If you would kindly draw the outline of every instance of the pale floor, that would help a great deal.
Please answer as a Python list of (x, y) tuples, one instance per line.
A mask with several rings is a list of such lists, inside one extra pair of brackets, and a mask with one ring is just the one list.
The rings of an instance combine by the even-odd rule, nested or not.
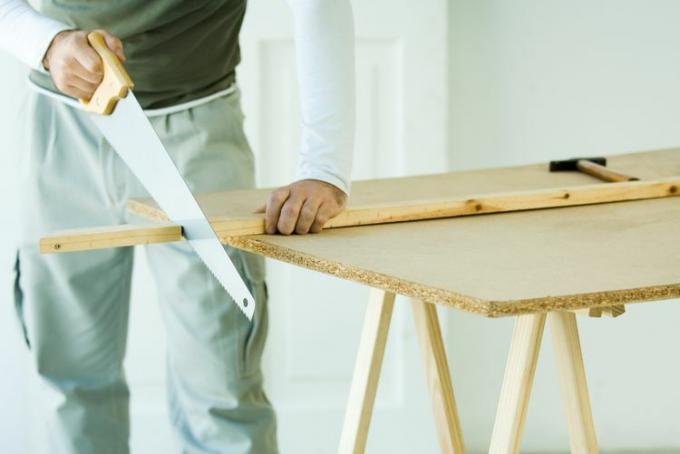
[[(601, 451), (602, 454), (680, 454), (680, 448), (671, 448), (667, 449), (655, 449), (651, 450), (637, 449), (618, 450), (610, 451)], [(531, 451), (526, 454), (568, 454), (568, 451)]]

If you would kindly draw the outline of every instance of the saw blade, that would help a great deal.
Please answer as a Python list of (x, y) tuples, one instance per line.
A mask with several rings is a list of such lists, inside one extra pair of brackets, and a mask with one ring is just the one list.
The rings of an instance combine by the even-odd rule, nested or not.
[(115, 111), (110, 115), (92, 115), (92, 119), (112, 147), (123, 160), (168, 217), (172, 221), (182, 226), (184, 236), (208, 268), (247, 317), (251, 321), (255, 308), (255, 300), (229, 257), (195, 198), (159, 138), (135, 97), (130, 90), (126, 97), (118, 101)]

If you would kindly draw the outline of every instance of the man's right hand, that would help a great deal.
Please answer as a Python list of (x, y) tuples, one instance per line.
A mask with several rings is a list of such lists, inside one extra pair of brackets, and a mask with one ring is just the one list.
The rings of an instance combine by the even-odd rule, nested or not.
[[(101, 58), (89, 44), (87, 37), (90, 32), (83, 30), (66, 30), (57, 34), (52, 41), (43, 60), (43, 66), (49, 71), (56, 86), (62, 93), (75, 98), (90, 99), (96, 89), (101, 82), (103, 75)], [(121, 40), (106, 31), (97, 30), (103, 36), (108, 47), (124, 62), (125, 57)]]

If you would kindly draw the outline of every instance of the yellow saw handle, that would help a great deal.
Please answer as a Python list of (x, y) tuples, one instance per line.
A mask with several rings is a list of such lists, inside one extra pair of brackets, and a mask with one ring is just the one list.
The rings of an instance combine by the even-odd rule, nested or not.
[(134, 83), (118, 58), (108, 47), (102, 35), (97, 32), (91, 32), (88, 36), (88, 40), (93, 49), (101, 56), (104, 74), (102, 81), (95, 91), (90, 100), (80, 99), (80, 101), (84, 106), (85, 110), (104, 115), (110, 115), (114, 109), (118, 100), (125, 97), (129, 89), (134, 88)]

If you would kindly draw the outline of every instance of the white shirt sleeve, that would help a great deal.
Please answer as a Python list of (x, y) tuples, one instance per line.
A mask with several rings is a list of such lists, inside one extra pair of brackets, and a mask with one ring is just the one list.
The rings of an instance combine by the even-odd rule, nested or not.
[(23, 0), (0, 0), (0, 49), (9, 53), (25, 64), (34, 69), (43, 69), (42, 62), (45, 53), (55, 35), (61, 31), (72, 28), (65, 24), (41, 15)]
[(315, 179), (328, 182), (349, 194), (353, 154), (355, 119), (355, 79), (354, 28), (350, 0), (287, 0), (293, 12), (298, 75), (301, 96), (302, 118), (302, 141), (296, 179)]

